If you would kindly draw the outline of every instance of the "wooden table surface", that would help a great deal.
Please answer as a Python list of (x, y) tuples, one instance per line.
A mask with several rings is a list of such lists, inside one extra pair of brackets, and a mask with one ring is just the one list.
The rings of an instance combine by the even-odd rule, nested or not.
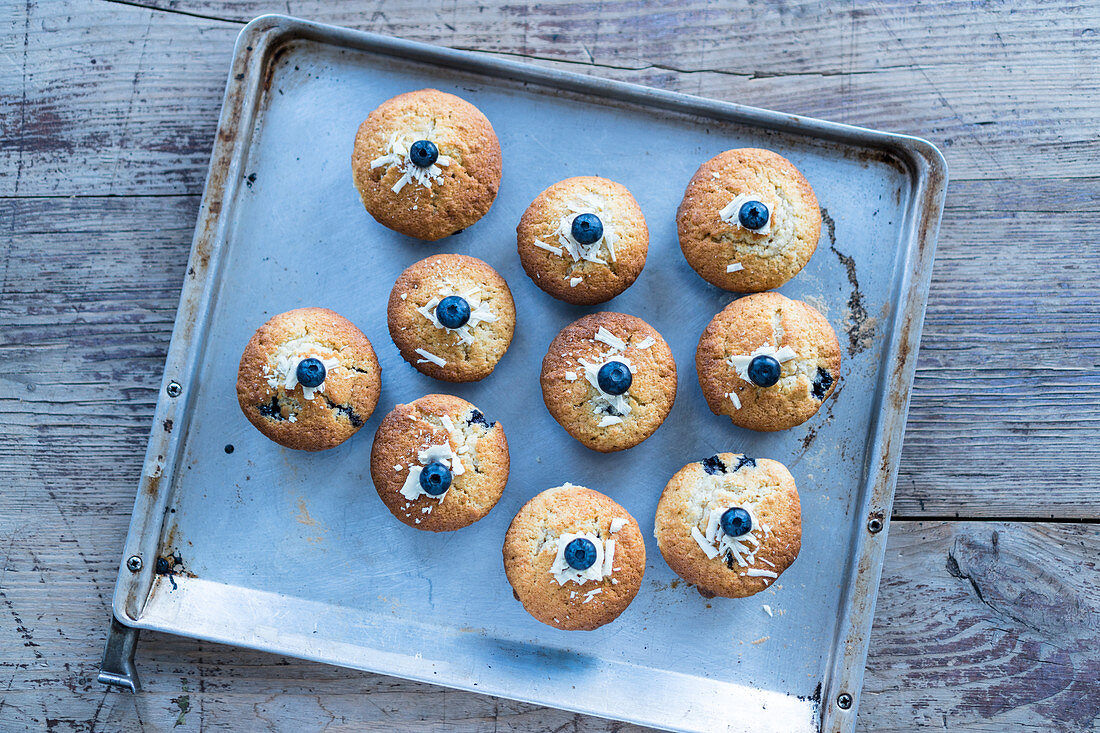
[(152, 633), (143, 633), (137, 660), (145, 688), (138, 696), (106, 689), (95, 682), (112, 592), (183, 276), (234, 39), (245, 19), (272, 11), (673, 90), (923, 136), (944, 150), (951, 172), (859, 717), (861, 731), (1100, 731), (1100, 244), (1100, 3), (962, 0), (853, 2), (705, 2), (503, 3), (178, 0), (131, 2), (95, 0), (2, 0), (0, 48), (0, 706), (0, 730), (405, 730), (624, 731), (634, 727), (525, 704)]

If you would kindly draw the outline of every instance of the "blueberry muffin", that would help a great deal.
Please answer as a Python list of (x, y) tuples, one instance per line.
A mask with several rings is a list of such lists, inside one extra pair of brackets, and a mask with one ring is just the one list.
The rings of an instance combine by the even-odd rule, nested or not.
[(449, 382), (468, 382), (482, 379), (491, 373), (509, 346), (514, 333), (515, 309), (511, 293), (505, 280), (491, 267), (480, 259), (463, 255), (445, 254), (429, 257), (410, 266), (398, 278), (391, 292), (388, 305), (388, 324), (391, 337), (405, 360), (425, 375)]
[(734, 424), (757, 431), (778, 431), (799, 425), (812, 417), (836, 388), (841, 366), (841, 350), (834, 331), (824, 316), (808, 304), (770, 292), (751, 295), (735, 300), (714, 317), (701, 336), (696, 353), (696, 367), (701, 388), (711, 410), (716, 414), (729, 416)]
[(541, 378), (544, 401), (551, 415), (576, 439), (590, 448), (602, 452), (623, 450), (641, 443), (663, 423), (674, 403), (677, 387), (676, 367), (670, 348), (658, 332), (643, 320), (626, 314), (602, 312), (586, 316), (565, 327), (552, 342), (543, 360)]
[(515, 596), (529, 613), (540, 622), (565, 630), (591, 630), (613, 621), (627, 608), (638, 592), (645, 569), (646, 557), (644, 541), (636, 520), (616, 502), (601, 493), (583, 487), (566, 484), (542, 492), (525, 504), (513, 519), (505, 537), (503, 555), (506, 574)]
[(666, 486), (659, 501), (655, 521), (655, 534), (660, 552), (672, 570), (707, 597), (718, 596), (736, 598), (750, 596), (767, 588), (794, 562), (801, 548), (801, 519), (800, 502), (794, 479), (783, 464), (769, 459), (752, 459), (740, 454), (722, 453), (684, 467), (673, 476)]
[(589, 305), (605, 302), (626, 290), (641, 273), (647, 256), (649, 237), (644, 216), (630, 192), (621, 184), (600, 177), (576, 177), (557, 182), (538, 195), (525, 212), (517, 228), (518, 251), (525, 271), (537, 286), (554, 297), (573, 304)]
[(681, 248), (688, 262), (697, 273), (713, 285), (735, 292), (758, 292), (776, 288), (789, 280), (803, 268), (816, 249), (821, 229), (821, 214), (813, 189), (796, 167), (777, 153), (762, 149), (744, 148), (723, 152), (702, 165), (689, 183), (677, 213), (677, 226)]
[(313, 451), (323, 450), (339, 445), (357, 432), (373, 413), (379, 398), (381, 383), (380, 368), (369, 339), (347, 319), (327, 308), (301, 308), (276, 315), (258, 329), (247, 344), (239, 364), (237, 387), (238, 402), (246, 418), (268, 438), (285, 447)]
[(408, 236), (433, 241), (458, 232), (474, 224), (488, 212), (498, 192), (501, 175), (501, 152), (499, 142), (490, 122), (475, 106), (456, 96), (431, 88), (403, 94), (386, 101), (371, 113), (358, 129), (352, 157), (353, 178), (366, 210), (381, 224)]
[(382, 421), (374, 438), (370, 467), (373, 483), (382, 501), (396, 518), (411, 527), (437, 532), (461, 529), (485, 517), (501, 497), (509, 475), (509, 450), (500, 422), (491, 422), (471, 403), (452, 395), (430, 394), (407, 404), (398, 404)]

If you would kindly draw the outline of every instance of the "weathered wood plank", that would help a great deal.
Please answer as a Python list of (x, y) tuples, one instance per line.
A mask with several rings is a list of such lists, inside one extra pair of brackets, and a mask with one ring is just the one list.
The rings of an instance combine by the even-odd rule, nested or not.
[(1095, 641), (1100, 630), (1100, 528), (1096, 525), (973, 523), (896, 523), (891, 530), (859, 717), (861, 728), (874, 731), (960, 730), (989, 732), (1030, 730), (1065, 733), (1095, 730), (1100, 726), (1100, 652)]
[[(107, 599), (115, 564), (72, 551), (75, 536), (48, 500), (38, 500), (40, 518), (24, 528), (14, 527), (12, 514), (0, 515), (0, 527), (10, 538), (1, 551), (0, 610), (9, 620), (0, 626), (0, 673), (8, 680), (0, 692), (0, 721), (5, 729), (64, 731), (171, 730), (178, 720), (182, 731), (213, 729), (317, 730), (329, 724), (336, 730), (508, 730), (633, 731), (642, 729), (504, 700), (158, 634), (144, 633), (137, 658), (146, 691), (137, 696), (106, 691), (93, 680), (107, 619)], [(861, 731), (954, 730), (991, 732), (1009, 730), (1084, 731), (1100, 723), (1100, 652), (1093, 641), (1100, 626), (1100, 529), (1097, 525), (897, 522), (892, 526), (860, 712)], [(125, 522), (122, 516), (83, 515), (78, 521), (99, 535), (99, 544), (120, 544)]]
[[(548, 4), (445, 11), (442, 23), (432, 21), (440, 10), (428, 3), (392, 4), (378, 10), (314, 1), (289, 5), (304, 16), (456, 47), (486, 49), (566, 69), (928, 137), (944, 148), (954, 179), (1023, 181), (1033, 178), (1094, 175), (1100, 66), (1094, 63), (1099, 6), (1087, 3), (1042, 14), (1041, 33), (1035, 27), (1041, 8), (977, 10), (968, 2), (898, 3), (873, 8), (804, 3), (768, 10), (753, 4), (720, 11), (700, 3), (678, 3), (672, 10), (648, 9), (631, 2), (599, 5)], [(12, 2), (5, 7), (12, 33), (0, 39), (0, 163), (16, 174), (0, 181), (0, 195), (197, 193), (201, 188), (237, 23), (84, 0), (32, 4), (29, 16)], [(172, 2), (170, 7), (240, 19), (273, 7), (268, 3), (236, 4)]]

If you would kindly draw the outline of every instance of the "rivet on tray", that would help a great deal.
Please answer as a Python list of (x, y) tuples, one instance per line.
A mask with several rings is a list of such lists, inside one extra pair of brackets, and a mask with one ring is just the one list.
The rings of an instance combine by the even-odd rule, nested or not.
[(129, 557), (126, 561), (126, 567), (132, 572), (137, 572), (141, 570), (143, 566), (143, 562), (139, 556), (135, 555)]
[(867, 524), (867, 528), (870, 533), (875, 534), (879, 533), (884, 527), (882, 519), (876, 516), (870, 518)]
[(847, 693), (841, 693), (837, 698), (836, 702), (838, 707), (844, 710), (850, 709), (853, 703), (853, 699), (851, 695)]
[(166, 391), (169, 396), (174, 398), (179, 396), (182, 392), (182, 386), (178, 382), (172, 381), (167, 386)]

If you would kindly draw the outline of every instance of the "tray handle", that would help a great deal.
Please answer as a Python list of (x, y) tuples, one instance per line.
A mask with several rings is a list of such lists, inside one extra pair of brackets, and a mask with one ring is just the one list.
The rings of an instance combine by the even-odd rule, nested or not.
[(98, 683), (127, 689), (135, 693), (141, 690), (140, 683), (134, 661), (139, 633), (138, 629), (126, 626), (112, 615), (111, 625), (106, 638), (106, 642), (98, 676)]

